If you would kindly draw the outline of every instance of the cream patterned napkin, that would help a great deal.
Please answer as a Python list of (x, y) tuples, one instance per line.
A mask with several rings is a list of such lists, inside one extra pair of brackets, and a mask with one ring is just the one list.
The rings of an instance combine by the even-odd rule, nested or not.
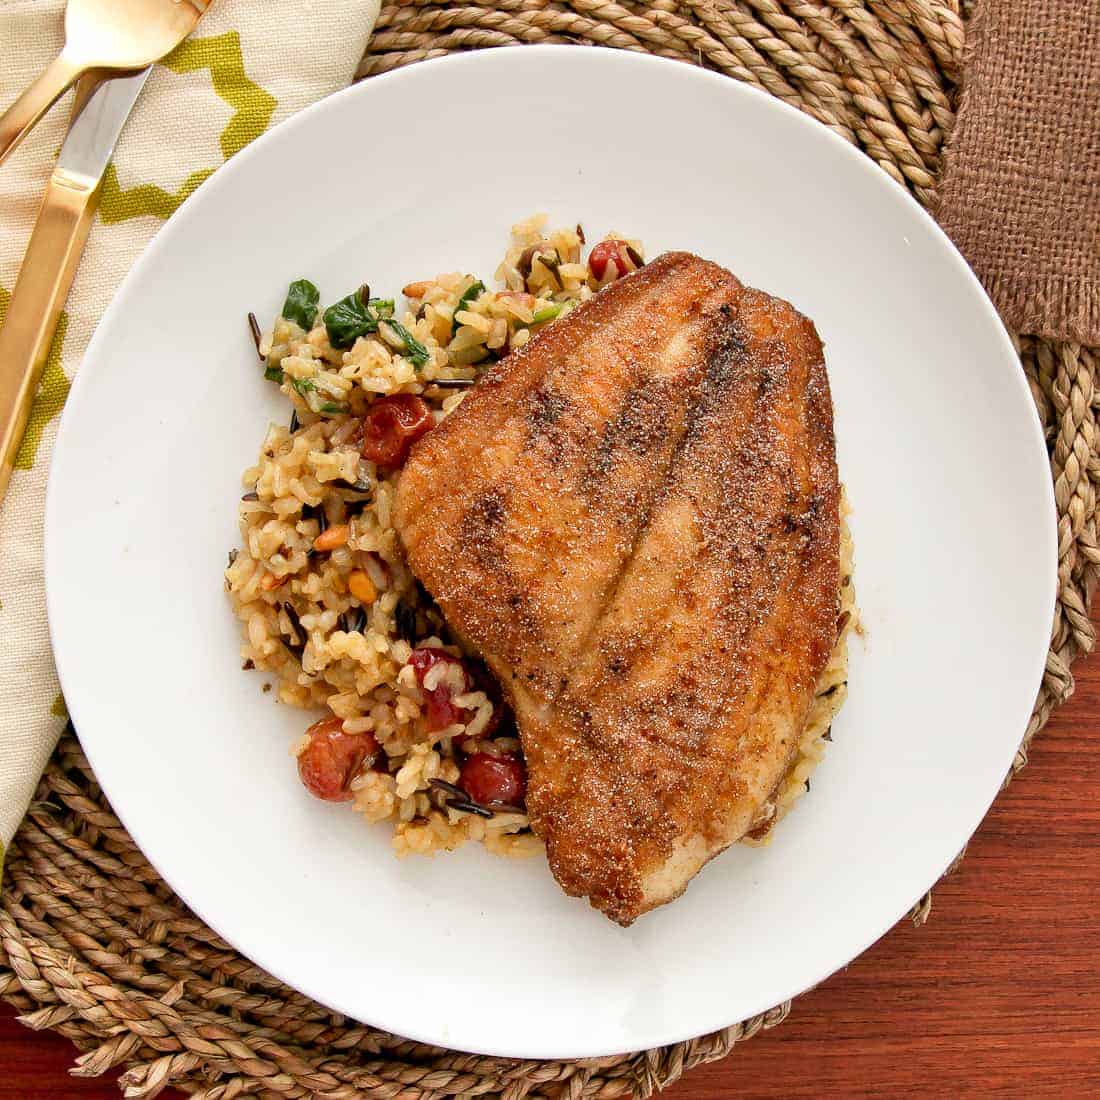
[[(260, 134), (308, 104), (350, 83), (377, 15), (380, 0), (216, 0), (191, 37), (152, 72), (119, 143), (105, 179), (100, 211), (55, 337), (42, 386), (0, 516), (0, 846), (0, 860), (23, 815), (66, 718), (50, 651), (45, 610), (42, 559), (43, 513), (48, 469), (59, 415), (92, 332), (122, 278), (166, 218), (222, 163)], [(0, 319), (1, 323), (43, 189), (67, 126), (68, 97), (53, 110), (0, 170)], [(63, 0), (0, 0), (0, 104), (5, 108), (58, 51), (63, 43)]]

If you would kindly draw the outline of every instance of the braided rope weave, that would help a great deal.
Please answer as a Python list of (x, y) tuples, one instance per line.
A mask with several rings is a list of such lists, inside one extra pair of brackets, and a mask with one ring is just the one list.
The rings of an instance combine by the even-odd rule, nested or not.
[[(578, 1062), (532, 1062), (467, 1055), (419, 1044), (344, 1019), (286, 987), (236, 953), (184, 907), (138, 851), (107, 803), (74, 737), (64, 737), (47, 769), (34, 802), (8, 853), (0, 910), (0, 995), (19, 1008), (28, 1027), (57, 1029), (84, 1052), (72, 1072), (91, 1077), (119, 1065), (126, 1097), (152, 1097), (170, 1084), (208, 1100), (242, 1097), (404, 1100), (442, 1100), (447, 1097), (558, 1098), (644, 1098), (697, 1064), (726, 1056), (735, 1044), (783, 1021), (789, 1004), (703, 1038), (637, 1054)], [(859, 147), (928, 206), (933, 204), (943, 145), (951, 129), (965, 29), (958, 0), (621, 0), (495, 0), (490, 4), (411, 1), (384, 7), (359, 74), (363, 78), (452, 51), (524, 43), (585, 43), (648, 52), (708, 67), (762, 88), (805, 111)], [(1042, 688), (1013, 772), (1025, 766), (1029, 741), (1072, 690), (1071, 663), (1094, 644), (1087, 608), (1100, 564), (1096, 535), (1097, 439), (1099, 353), (1075, 345), (1022, 337), (1018, 350), (1047, 435), (1058, 510), (1059, 597)], [(928, 917), (930, 895), (913, 910), (917, 922)]]

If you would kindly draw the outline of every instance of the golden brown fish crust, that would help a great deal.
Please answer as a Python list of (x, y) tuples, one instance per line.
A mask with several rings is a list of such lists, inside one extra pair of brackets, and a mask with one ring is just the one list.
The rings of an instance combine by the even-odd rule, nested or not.
[(835, 642), (839, 575), (839, 497), (829, 389), (820, 342), (812, 324), (787, 303), (742, 285), (728, 271), (689, 254), (671, 252), (609, 287), (496, 366), (453, 414), (415, 446), (398, 485), (395, 520), (412, 567), (459, 635), (485, 656), (515, 711), (529, 769), (528, 807), (533, 829), (544, 841), (558, 883), (623, 924), (678, 895), (706, 860), (750, 831), (793, 758), (816, 683)]

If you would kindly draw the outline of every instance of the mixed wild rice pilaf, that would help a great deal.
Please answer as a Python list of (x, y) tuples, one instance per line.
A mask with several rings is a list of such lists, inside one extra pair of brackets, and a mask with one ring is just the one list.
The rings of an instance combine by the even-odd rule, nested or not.
[[(318, 290), (305, 279), (291, 284), (282, 312), (269, 336), (250, 318), (266, 377), (280, 386), (294, 408), (287, 425), (270, 425), (256, 464), (244, 472), (240, 510), (241, 549), (231, 553), (225, 583), (244, 630), (243, 665), (274, 674), (281, 702), (327, 713), (291, 746), (304, 784), (320, 798), (348, 802), (370, 822), (391, 821), (396, 854), (431, 853), (478, 839), (497, 855), (524, 856), (543, 851), (524, 813), (525, 772), (520, 741), (489, 673), (449, 635), (443, 617), (406, 567), (391, 519), (395, 475), (412, 442), (455, 409), (482, 371), (612, 281), (645, 263), (641, 243), (611, 233), (586, 256), (582, 227), (547, 230), (545, 217), (537, 216), (516, 225), (492, 290), (471, 274), (451, 273), (407, 284), (404, 310), (364, 286), (322, 311)], [(847, 531), (842, 535), (842, 619), (845, 627), (821, 682), (796, 762), (780, 790), (774, 821), (803, 793), (846, 689), (846, 640), (854, 615)]]

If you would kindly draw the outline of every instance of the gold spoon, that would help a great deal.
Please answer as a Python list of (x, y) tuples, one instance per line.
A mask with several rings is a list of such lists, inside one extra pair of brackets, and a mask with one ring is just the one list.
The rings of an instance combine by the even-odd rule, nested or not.
[(209, 4), (209, 0), (68, 0), (65, 18), (66, 42), (60, 54), (0, 118), (0, 164), (61, 95), (83, 74), (135, 71), (145, 68), (168, 53), (189, 34)]

